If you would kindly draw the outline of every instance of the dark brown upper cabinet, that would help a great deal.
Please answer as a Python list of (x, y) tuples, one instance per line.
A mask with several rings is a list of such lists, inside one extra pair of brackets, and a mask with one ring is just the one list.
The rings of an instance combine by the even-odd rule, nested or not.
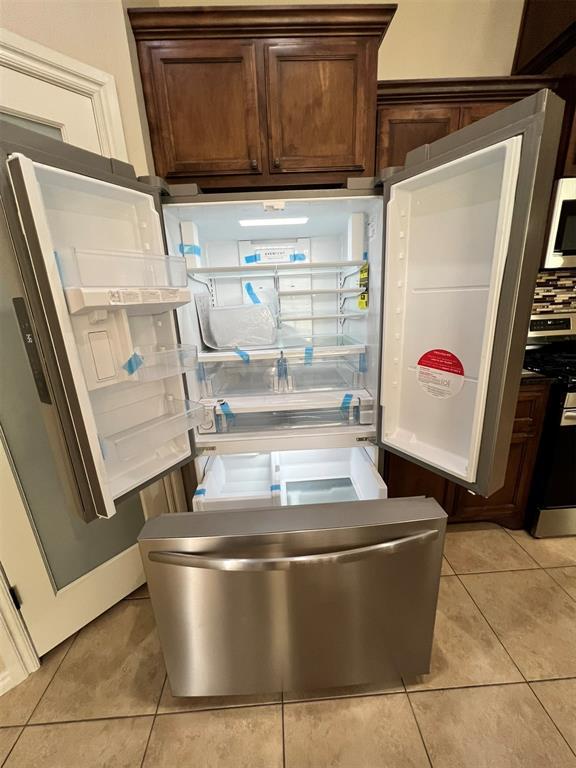
[(250, 41), (229, 41), (209, 40), (189, 45), (178, 42), (164, 41), (147, 46), (155, 108), (148, 111), (157, 174), (162, 176), (179, 175), (191, 176), (205, 174), (221, 175), (243, 173), (257, 174), (262, 172), (262, 157), (255, 47)]
[(269, 188), (287, 186), (343, 184), (348, 176), (374, 174), (377, 70), (378, 48), (397, 6), (393, 5), (336, 5), (320, 6), (199, 7), (128, 9), (128, 14), (135, 35), (156, 171), (172, 182), (196, 182), (204, 189)]
[(330, 171), (373, 172), (375, 106), (373, 74), (376, 70), (376, 62), (372, 60), (376, 51), (374, 46), (364, 40), (351, 40), (314, 38), (306, 41), (265, 45), (270, 168), (272, 173)]
[(566, 78), (540, 76), (536, 77), (523, 77), (469, 78), (457, 79), (384, 81), (378, 82), (377, 154), (376, 165), (378, 169), (403, 165), (408, 152), (422, 145), (436, 140), (497, 111), (543, 88), (549, 88), (566, 98)]

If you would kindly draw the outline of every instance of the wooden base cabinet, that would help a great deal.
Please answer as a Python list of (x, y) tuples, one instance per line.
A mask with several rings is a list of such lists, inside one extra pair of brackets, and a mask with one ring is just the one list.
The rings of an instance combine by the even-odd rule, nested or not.
[(524, 520), (536, 457), (544, 419), (550, 384), (547, 380), (535, 377), (523, 379), (519, 395), (504, 486), (494, 494), (487, 498), (475, 495), (436, 474), (421, 468), (394, 455), (386, 454), (384, 461), (384, 474), (390, 497), (417, 495), (431, 496), (437, 500), (449, 515), (449, 522), (464, 522), (487, 521), (497, 523), (510, 528), (524, 528)]
[(350, 176), (374, 176), (377, 73), (378, 48), (396, 8), (390, 5), (285, 6), (130, 8), (128, 12), (136, 40), (156, 173), (171, 182), (195, 182), (203, 189), (237, 189), (341, 185)]

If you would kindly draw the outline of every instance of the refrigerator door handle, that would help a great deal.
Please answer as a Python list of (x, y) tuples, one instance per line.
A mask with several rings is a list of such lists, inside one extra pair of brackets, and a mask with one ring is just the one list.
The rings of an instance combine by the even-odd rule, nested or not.
[(413, 547), (431, 542), (439, 536), (439, 530), (430, 530), (425, 532), (397, 539), (357, 548), (314, 554), (267, 558), (245, 558), (223, 557), (182, 552), (156, 551), (149, 552), (148, 557), (153, 562), (222, 571), (263, 571), (286, 570), (302, 567), (326, 564), (333, 565), (354, 562), (376, 554), (393, 554)]

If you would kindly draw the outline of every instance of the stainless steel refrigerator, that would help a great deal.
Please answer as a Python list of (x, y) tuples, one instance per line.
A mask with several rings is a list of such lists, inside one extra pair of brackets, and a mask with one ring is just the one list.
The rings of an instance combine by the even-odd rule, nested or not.
[(6, 169), (27, 251), (20, 264), (26, 287), (25, 304), (43, 352), (38, 391), (46, 374), (56, 381), (57, 405), (74, 475), (78, 510), (84, 520), (116, 515), (115, 501), (194, 458), (199, 481), (193, 512), (148, 520), (140, 536), (140, 545), (173, 693), (177, 695), (231, 694), (381, 682), (428, 670), (446, 515), (432, 499), (389, 499), (375, 464), (377, 448), (388, 450), (486, 496), (503, 483), (535, 279), (540, 259), (563, 107), (558, 98), (546, 90), (410, 154), (405, 169), (388, 177), (381, 188), (184, 196), (135, 179), (125, 166), (75, 150), (55, 161), (48, 138), (28, 153), (8, 143)]

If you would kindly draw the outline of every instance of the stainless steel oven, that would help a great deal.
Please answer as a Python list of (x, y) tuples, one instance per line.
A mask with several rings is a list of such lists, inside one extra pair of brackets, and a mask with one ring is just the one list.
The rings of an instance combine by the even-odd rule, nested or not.
[(564, 178), (559, 180), (557, 184), (544, 268), (557, 268), (576, 267), (576, 178)]
[(553, 379), (537, 461), (535, 467), (529, 507), (531, 533), (537, 537), (576, 535), (576, 313), (566, 313), (562, 315), (535, 316), (531, 321), (529, 343), (525, 358), (525, 367)]

